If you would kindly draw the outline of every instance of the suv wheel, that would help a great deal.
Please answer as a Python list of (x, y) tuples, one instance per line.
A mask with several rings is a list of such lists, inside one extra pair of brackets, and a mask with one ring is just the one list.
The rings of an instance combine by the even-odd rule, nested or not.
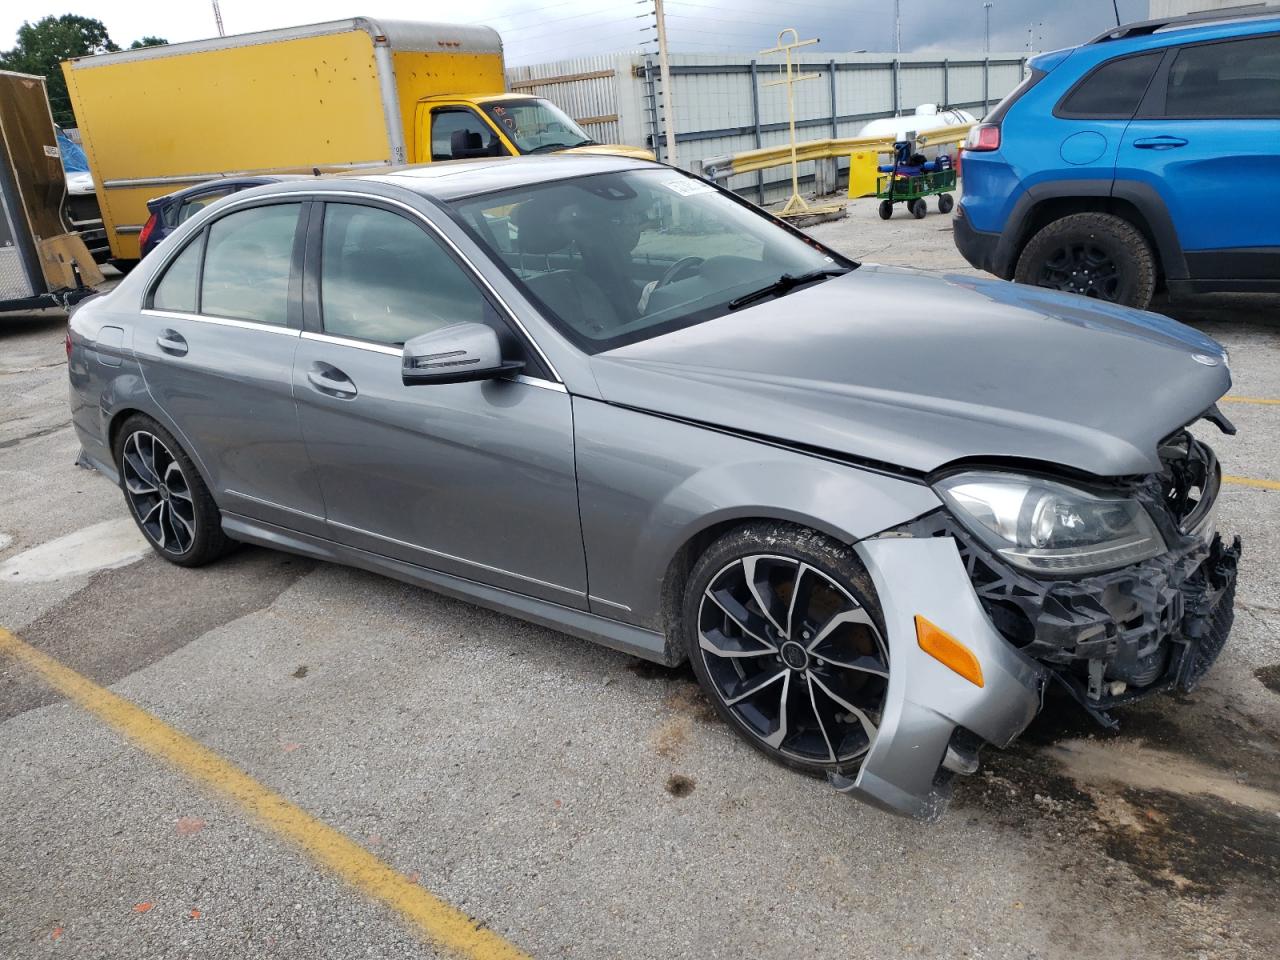
[(120, 484), (135, 521), (151, 545), (164, 559), (181, 566), (195, 567), (209, 563), (226, 553), (234, 543), (222, 532), (220, 512), (190, 459), (170, 433), (149, 417), (136, 413), (123, 424), (115, 440), (114, 453), (120, 476)]
[(1127, 220), (1113, 215), (1100, 213), (1077, 213), (1053, 221), (1038, 231), (1027, 244), (1017, 262), (1014, 278), (1016, 282), (1050, 288), (1143, 309), (1149, 304), (1156, 285), (1156, 265), (1152, 249), (1143, 234)]
[(784, 523), (756, 523), (728, 533), (704, 552), (691, 573), (683, 604), (684, 640), (696, 675), (722, 717), (753, 746), (781, 764), (818, 776), (833, 770), (849, 776), (856, 772), (875, 738), (887, 691), (889, 664), (879, 608), (869, 577), (850, 548), (808, 529)]

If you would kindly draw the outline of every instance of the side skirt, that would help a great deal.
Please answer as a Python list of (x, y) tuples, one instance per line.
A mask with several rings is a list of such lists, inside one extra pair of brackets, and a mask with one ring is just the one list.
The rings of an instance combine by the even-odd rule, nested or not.
[(676, 665), (666, 659), (667, 644), (663, 634), (603, 617), (347, 546), (232, 513), (222, 511), (222, 526), (225, 533), (236, 540), (357, 568), (383, 575), (597, 643), (630, 655), (668, 666)]

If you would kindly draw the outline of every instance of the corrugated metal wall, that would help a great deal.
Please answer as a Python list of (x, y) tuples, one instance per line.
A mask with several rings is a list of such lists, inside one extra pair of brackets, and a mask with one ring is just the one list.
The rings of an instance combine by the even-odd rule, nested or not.
[[(801, 140), (833, 136), (856, 136), (867, 119), (912, 112), (917, 104), (932, 103), (967, 109), (979, 117), (1021, 81), (1026, 61), (1019, 55), (978, 56), (960, 52), (894, 61), (892, 54), (809, 54), (798, 57), (799, 71), (818, 76), (795, 86), (797, 137)], [(697, 160), (787, 142), (786, 86), (769, 84), (781, 76), (778, 62), (744, 55), (673, 54), (671, 60), (678, 165), (688, 168)], [(594, 139), (653, 147), (654, 118), (649, 84), (656, 90), (660, 116), (662, 101), (656, 56), (636, 53), (558, 61), (508, 70), (511, 87), (549, 98), (581, 122)], [(786, 192), (790, 172), (781, 168), (732, 178), (728, 186), (768, 201)], [(801, 165), (801, 177), (812, 177), (812, 163)], [(651, 63), (654, 80), (644, 80), (646, 62)]]

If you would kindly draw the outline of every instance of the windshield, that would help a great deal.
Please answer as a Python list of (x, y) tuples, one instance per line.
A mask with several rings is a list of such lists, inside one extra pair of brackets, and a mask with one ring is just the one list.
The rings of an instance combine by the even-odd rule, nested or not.
[[(826, 274), (852, 268), (852, 263), (702, 180), (669, 168), (647, 168), (596, 175), (530, 186), (454, 201), (454, 206), (479, 240), (567, 337), (589, 353), (597, 353), (731, 313), (745, 296), (776, 286), (758, 299), (784, 294), (802, 283), (822, 281)], [(785, 273), (791, 282), (778, 283)]]
[(551, 151), (593, 143), (581, 127), (552, 103), (539, 99), (489, 102), (482, 107), (493, 121), (522, 154)]

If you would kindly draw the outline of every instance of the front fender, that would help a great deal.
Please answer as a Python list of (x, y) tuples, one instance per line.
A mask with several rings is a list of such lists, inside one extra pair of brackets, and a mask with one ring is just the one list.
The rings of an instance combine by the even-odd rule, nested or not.
[(796, 522), (849, 544), (939, 507), (939, 499), (927, 485), (691, 424), (576, 397), (574, 410), (580, 507), (593, 611), (645, 626), (660, 627), (661, 593), (666, 572), (682, 547), (701, 532), (728, 521), (766, 518)]

